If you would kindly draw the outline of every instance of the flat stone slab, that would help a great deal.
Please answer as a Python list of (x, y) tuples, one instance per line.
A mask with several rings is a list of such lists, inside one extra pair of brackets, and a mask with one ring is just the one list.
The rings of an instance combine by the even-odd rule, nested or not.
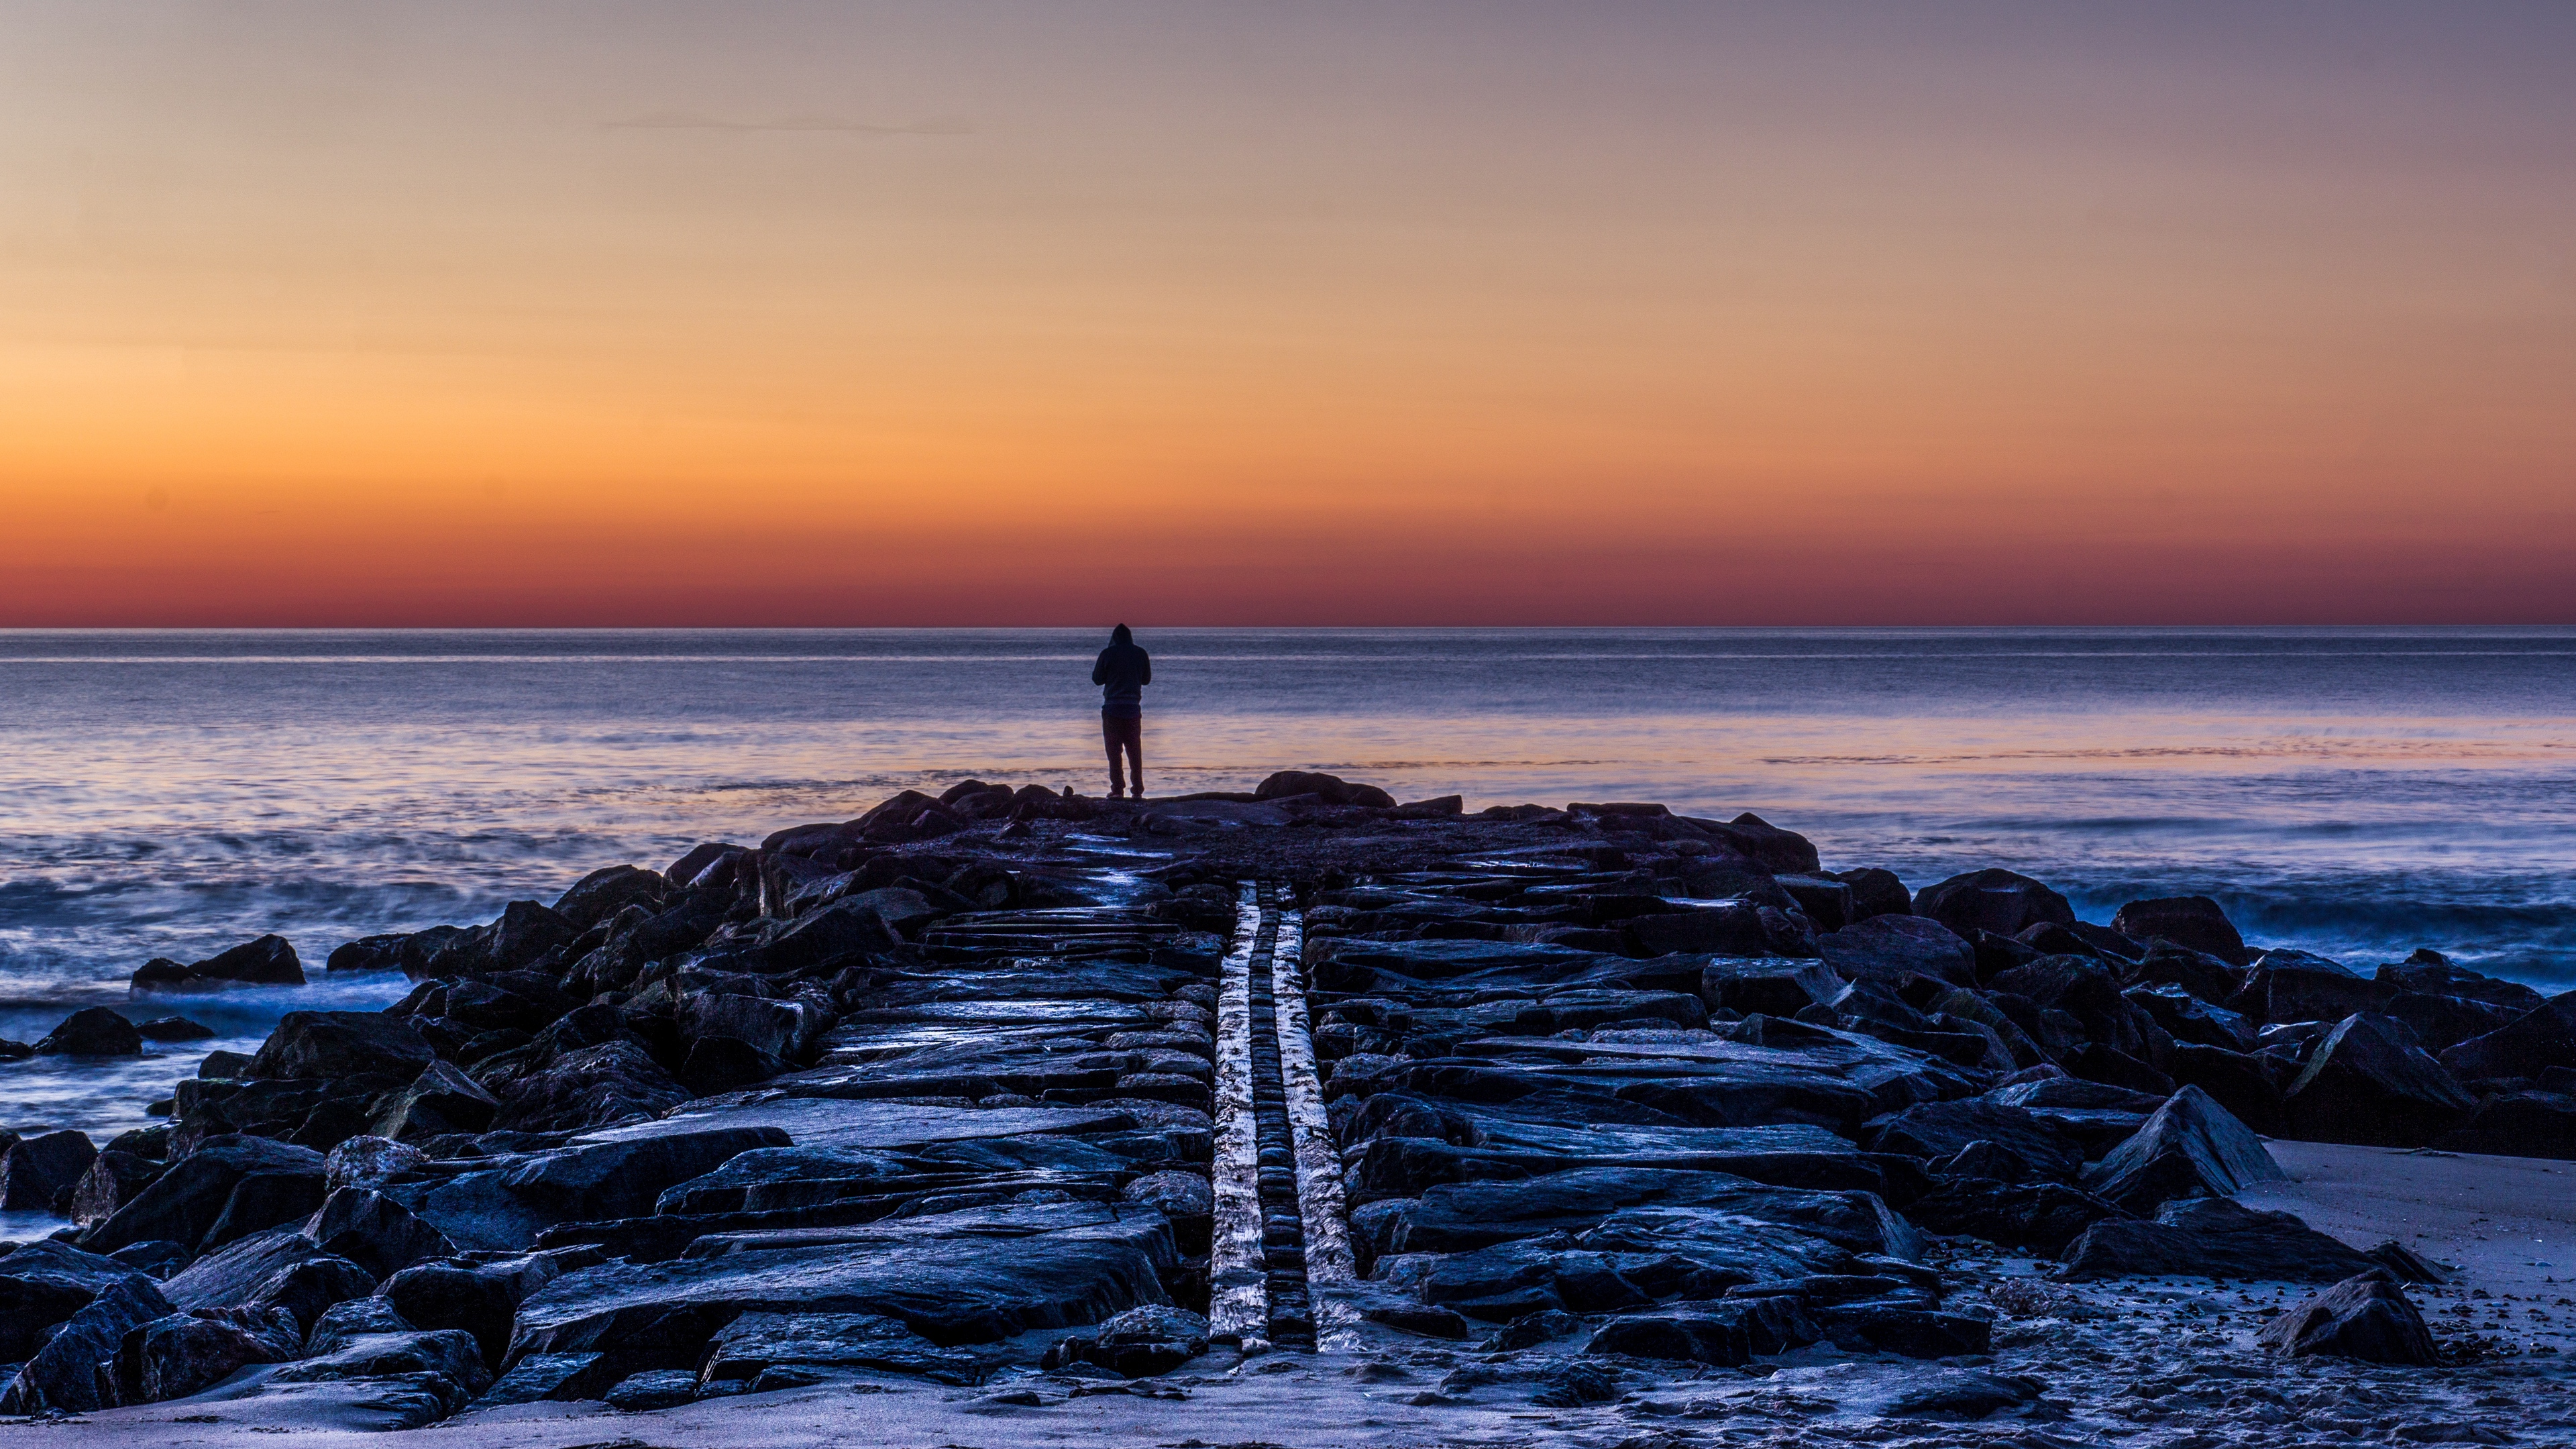
[(894, 1149), (987, 1138), (1127, 1130), (1134, 1121), (1121, 1110), (1094, 1108), (948, 1108), (877, 1100), (798, 1096), (753, 1091), (733, 1098), (710, 1098), (665, 1118), (601, 1129), (574, 1140), (581, 1143), (623, 1141), (733, 1127), (775, 1126), (785, 1131), (797, 1146)]

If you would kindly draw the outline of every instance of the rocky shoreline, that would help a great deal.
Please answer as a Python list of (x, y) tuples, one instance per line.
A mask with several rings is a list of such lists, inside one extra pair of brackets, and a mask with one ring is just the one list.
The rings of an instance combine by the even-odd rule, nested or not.
[[(2264, 1138), (2576, 1161), (2576, 1004), (2418, 954), (2368, 975), (2302, 952), (2251, 949), (2211, 901), (2177, 893), (2087, 924), (2041, 881), (1986, 868), (1915, 888), (1867, 866), (1826, 871), (1812, 842), (1751, 815), (1711, 821), (1633, 802), (1464, 809), (1287, 771), (1253, 792), (1131, 803), (970, 781), (744, 845), (707, 843), (659, 870), (619, 864), (488, 923), (348, 942), (325, 973), (403, 973), (417, 985), (386, 1012), (291, 1012), (255, 1055), (213, 1052), (140, 1130), (101, 1144), (61, 1130), (0, 1143), (0, 1207), (60, 1213), (76, 1225), (1, 1258), (0, 1413), (40, 1419), (214, 1403), (222, 1416), (309, 1409), (323, 1426), (389, 1428), (574, 1407), (740, 1413), (800, 1392), (934, 1392), (972, 1412), (1041, 1411), (1109, 1392), (1154, 1401), (1347, 1363), (1317, 1400), (1400, 1381), (1413, 1415), (1561, 1415), (1557, 1429), (1727, 1417), (1783, 1442), (1844, 1423), (1783, 1386), (1869, 1370), (1864, 1420), (2130, 1435), (2142, 1421), (2029, 1361), (2164, 1324), (2200, 1377), (2406, 1370), (2425, 1401), (2460, 1410), (2457, 1375), (2541, 1374), (2549, 1392), (2472, 1442), (2564, 1442), (2552, 1301), (2509, 1323), (2420, 1311), (2487, 1291), (2398, 1241), (2351, 1243), (2234, 1198), (2285, 1178)], [(306, 980), (293, 946), (272, 935), (199, 963), (146, 962), (129, 1012), (89, 1009), (17, 1054), (114, 1055), (204, 1031), (150, 1007), (163, 992)], [(2181, 1324), (2220, 1311), (2179, 1279), (2235, 1285), (2224, 1342)], [(2224, 1394), (2170, 1424), (2176, 1443), (2227, 1419)]]

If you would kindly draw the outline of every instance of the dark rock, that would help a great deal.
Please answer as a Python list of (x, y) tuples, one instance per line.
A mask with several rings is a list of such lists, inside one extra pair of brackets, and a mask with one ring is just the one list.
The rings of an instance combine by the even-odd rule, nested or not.
[(520, 1304), (512, 1355), (600, 1350), (625, 1356), (630, 1364), (693, 1363), (715, 1331), (744, 1313), (869, 1313), (896, 1318), (927, 1339), (942, 1345), (994, 1341), (1022, 1331), (1097, 1322), (1123, 1309), (1164, 1299), (1158, 1271), (1177, 1264), (1168, 1226), (1156, 1215), (1067, 1204), (1014, 1211), (1062, 1227), (998, 1237), (971, 1214), (940, 1214), (854, 1228), (843, 1241), (645, 1264), (614, 1262), (561, 1276)]
[(756, 1046), (731, 1036), (703, 1036), (692, 1043), (678, 1075), (680, 1084), (697, 1097), (713, 1096), (757, 1085), (790, 1070), (789, 1064)]
[(1815, 1340), (1819, 1331), (1793, 1297), (1714, 1302), (1613, 1318), (1594, 1333), (1584, 1353), (1731, 1366), (1743, 1365), (1756, 1356), (1781, 1353)]
[[(38, 1415), (51, 1410), (73, 1415), (116, 1406), (113, 1373), (106, 1371), (127, 1332), (170, 1314), (174, 1309), (144, 1276), (129, 1273), (108, 1283), (47, 1337), (0, 1391), (0, 1415)], [(0, 1260), (0, 1295), (6, 1295), (6, 1260)], [(0, 1333), (9, 1333), (8, 1314), (0, 1312)]]
[(133, 1024), (120, 1014), (102, 1006), (77, 1010), (33, 1046), (37, 1055), (128, 1056), (141, 1054), (143, 1038)]
[(569, 945), (583, 930), (537, 901), (512, 901), (493, 926), (485, 948), (495, 968), (511, 970), (527, 966), (556, 947)]
[(447, 1062), (433, 1061), (405, 1088), (380, 1107), (370, 1128), (374, 1137), (404, 1141), (455, 1133), (478, 1133), (489, 1128), (498, 1109), (498, 1100), (462, 1071)]
[(2368, 1250), (2365, 1255), (2401, 1283), (2440, 1284), (2451, 1281), (2453, 1274), (2442, 1266), (2421, 1256), (2392, 1238)]
[(1867, 1143), (1871, 1151), (1934, 1159), (1949, 1158), (1976, 1142), (1991, 1143), (2027, 1166), (2031, 1180), (2071, 1182), (2084, 1166), (2084, 1155), (2077, 1141), (2057, 1123), (2018, 1106), (1980, 1099), (1919, 1104), (1870, 1124)]
[(1725, 822), (1693, 818), (1688, 822), (1708, 837), (1727, 846), (1770, 873), (1814, 873), (1821, 865), (1814, 845), (1804, 836), (1772, 825), (1749, 811)]
[(1209, 1320), (1195, 1312), (1156, 1303), (1126, 1310), (1104, 1321), (1095, 1331), (1069, 1336), (1050, 1349), (1042, 1366), (1051, 1369), (1074, 1363), (1088, 1363), (1132, 1379), (1170, 1373), (1207, 1351), (1209, 1344)]
[(2434, 1139), (2432, 1145), (2441, 1150), (2576, 1161), (2576, 1095), (2535, 1091), (2501, 1093), (2483, 1100), (2466, 1122)]
[(132, 991), (200, 991), (245, 985), (300, 986), (307, 981), (299, 959), (291, 944), (272, 933), (187, 966), (158, 958), (134, 972), (131, 982)]
[(2326, 1355), (2375, 1363), (2429, 1366), (2439, 1361), (2428, 1329), (2418, 1309), (2384, 1271), (2373, 1269), (2340, 1281), (2276, 1317), (2256, 1334), (2261, 1346), (2291, 1356)]
[(335, 1078), (385, 1074), (408, 1077), (427, 1067), (436, 1057), (431, 1045), (409, 1022), (378, 1012), (333, 1011), (309, 1012), (288, 1012), (249, 1064), (247, 1076), (265, 1079)]
[(243, 1306), (258, 1308), (284, 1308), (294, 1315), (301, 1331), (308, 1331), (328, 1309), (351, 1299), (363, 1297), (375, 1291), (378, 1280), (357, 1265), (337, 1256), (319, 1255), (279, 1268), (255, 1287)]
[(253, 1058), (246, 1054), (224, 1050), (209, 1052), (201, 1061), (197, 1074), (200, 1079), (210, 1080), (239, 1079), (247, 1076)]
[(549, 1401), (569, 1401), (599, 1398), (614, 1382), (614, 1366), (610, 1356), (600, 1353), (534, 1354), (522, 1358), (477, 1401), (480, 1408)]
[(696, 1373), (683, 1370), (650, 1370), (630, 1375), (609, 1388), (603, 1396), (610, 1407), (627, 1412), (646, 1412), (679, 1406), (695, 1399), (698, 1385)]
[(2193, 951), (2205, 953), (2240, 967), (2250, 964), (2252, 957), (2236, 928), (2216, 902), (2203, 895), (2134, 901), (2124, 904), (2113, 917), (2110, 928), (2138, 941), (2164, 940)]
[(748, 1043), (779, 1060), (803, 1060), (829, 1020), (809, 1002), (772, 1000), (763, 997), (710, 991), (692, 994), (679, 1003), (675, 1016), (682, 1040), (692, 1042), (711, 1037), (725, 1037)]
[(2373, 1267), (2367, 1258), (2288, 1213), (2253, 1211), (2225, 1198), (2200, 1198), (2165, 1203), (2154, 1221), (2123, 1218), (2100, 1221), (2076, 1239), (2063, 1254), (2059, 1277), (2077, 1280), (2124, 1276), (2178, 1275), (2315, 1282), (2335, 1282)]
[(1344, 781), (1332, 775), (1313, 772), (1279, 771), (1265, 778), (1253, 793), (1256, 802), (1313, 795), (1332, 805), (1353, 805), (1395, 809), (1396, 803), (1392, 796), (1378, 787)]
[(654, 1212), (656, 1200), (666, 1189), (710, 1173), (740, 1154), (757, 1149), (789, 1147), (789, 1134), (773, 1125), (685, 1131), (579, 1145), (545, 1154), (506, 1171), (501, 1185), (535, 1208), (560, 1220), (609, 1219), (642, 1216)]
[(1887, 1418), (1974, 1421), (2003, 1410), (2025, 1406), (2035, 1401), (2044, 1387), (2039, 1381), (2025, 1376), (2000, 1376), (1986, 1373), (1952, 1371), (1907, 1386), (1880, 1411)]
[(2237, 1052), (2247, 1051), (2254, 1043), (2254, 1027), (2241, 1015), (2214, 1004), (2177, 985), (2133, 986), (2122, 992), (2124, 999), (2141, 1009), (2175, 1040)]
[(1513, 1319), (1500, 1330), (1486, 1339), (1480, 1346), (1487, 1353), (1506, 1353), (1526, 1349), (1585, 1330), (1585, 1320), (1560, 1310), (1546, 1309)]
[(0, 1155), (0, 1211), (27, 1211), (68, 1215), (79, 1183), (99, 1154), (86, 1135), (75, 1130), (62, 1130), (19, 1140)]
[(2284, 1173), (2255, 1134), (2200, 1089), (2187, 1086), (2178, 1090), (2135, 1135), (2083, 1174), (2084, 1188), (2133, 1212), (2143, 1213), (2170, 1199), (2203, 1196), (2228, 1197), (2257, 1182), (2287, 1180)]
[(2513, 1018), (2540, 1008), (2548, 998), (2528, 985), (2483, 975), (2457, 967), (2435, 953), (2420, 950), (2408, 963), (2380, 966), (2373, 979), (2390, 994), (2413, 993), (2458, 998), (2500, 1008)]
[(1936, 920), (1963, 938), (1980, 929), (2009, 937), (2041, 921), (2071, 926), (2077, 919), (2065, 898), (2039, 881), (2007, 870), (1986, 869), (1951, 878), (1917, 892), (1913, 901), (1914, 914)]
[(1817, 939), (1817, 950), (1828, 965), (1845, 978), (1899, 981), (1909, 975), (1923, 975), (1966, 986), (1976, 985), (1976, 953), (1967, 941), (1940, 921), (1889, 913), (1873, 916)]
[(190, 1253), (186, 1245), (167, 1241), (157, 1240), (129, 1245), (110, 1254), (111, 1259), (157, 1279), (165, 1277), (177, 1271), (187, 1263)]
[[(1763, 1014), (1787, 1018), (1811, 1005), (1829, 1004), (1841, 996), (1846, 983), (1831, 967), (1820, 963), (1771, 959), (1717, 959), (1702, 969), (1700, 988), (1702, 999), (1713, 1009), (1732, 1010), (1744, 1015)], [(1819, 938), (1820, 946), (1832, 938)]]
[(2178, 988), (2204, 1002), (2220, 1007), (2238, 998), (2243, 991), (2250, 972), (2217, 957), (2163, 942), (2154, 942), (2142, 959), (2123, 967), (2123, 980), (2133, 986)]
[(281, 1362), (295, 1357), (302, 1346), (302, 1329), (285, 1309), (203, 1309), (157, 1319), (127, 1331), (115, 1355), (115, 1371), (122, 1399), (128, 1403), (158, 1402), (195, 1394), (249, 1365)]
[(200, 1241), (224, 1214), (238, 1184), (252, 1175), (309, 1176), (318, 1184), (323, 1174), (323, 1155), (310, 1149), (256, 1137), (224, 1135), (211, 1138), (194, 1152), (175, 1163), (125, 1205), (93, 1229), (86, 1241), (93, 1250), (109, 1251), (146, 1240), (169, 1240), (193, 1245)]
[(1721, 1172), (1587, 1167), (1522, 1181), (1449, 1183), (1427, 1189), (1419, 1198), (1378, 1203), (1353, 1213), (1353, 1236), (1374, 1238), (1375, 1252), (1462, 1252), (1551, 1232), (1586, 1233), (1588, 1242), (1603, 1251), (1651, 1220), (1655, 1232), (1674, 1238), (1687, 1237), (1696, 1223), (1716, 1217), (1730, 1220), (1729, 1241), (1742, 1230), (1741, 1218), (1775, 1225), (1846, 1251), (1910, 1258), (1920, 1255), (1919, 1237), (1874, 1194), (1855, 1191), (1805, 1191), (1762, 1184)]
[(2176, 1087), (2171, 1078), (2146, 1062), (2102, 1042), (2088, 1042), (2060, 1056), (2060, 1064), (2073, 1076), (2136, 1092), (2160, 1096), (2170, 1094)]
[(380, 1294), (406, 1321), (427, 1329), (456, 1329), (471, 1333), (485, 1365), (499, 1364), (507, 1349), (517, 1307), (528, 1288), (519, 1275), (447, 1263), (418, 1263), (385, 1279)]
[(2440, 1054), (2441, 1065), (2457, 1078), (2467, 1080), (2520, 1078), (2537, 1079), (2547, 1070), (2576, 1067), (2576, 990), (2556, 996), (2502, 1028), (2448, 1048)]
[(2388, 997), (2378, 1013), (2405, 1025), (2418, 1044), (2435, 1053), (2508, 1026), (2517, 1015), (2507, 1009), (2463, 998), (2408, 991)]
[[(552, 907), (553, 913), (577, 931), (587, 931), (629, 906), (654, 907), (668, 888), (663, 875), (627, 864), (593, 871), (565, 893)], [(717, 846), (705, 863), (709, 863), (725, 849)], [(682, 866), (690, 863), (691, 857), (683, 857)]]
[(1883, 915), (1903, 915), (1912, 913), (1911, 893), (1892, 872), (1874, 867), (1832, 872), (1833, 877), (1852, 887), (1853, 905), (1851, 920), (1855, 922)]
[(2300, 1075), (2283, 1094), (2283, 1121), (2286, 1135), (2306, 1140), (2407, 1147), (2421, 1146), (2468, 1117), (2477, 1105), (2438, 1061), (2404, 1038), (2403, 1028), (2376, 1016), (2357, 1014), (2341, 1020), (2311, 1054)]
[(1990, 1349), (1991, 1322), (1967, 1313), (1945, 1311), (1905, 1297), (1816, 1306), (1814, 1320), (1822, 1335), (1847, 1351), (1873, 1350), (1926, 1359), (1984, 1354)]
[(308, 1356), (273, 1373), (270, 1384), (290, 1384), (361, 1380), (395, 1380), (429, 1391), (435, 1406), (424, 1417), (442, 1417), (461, 1408), (492, 1381), (471, 1335), (455, 1330), (334, 1335), (328, 1351), (314, 1352), (308, 1344)]
[(763, 961), (775, 971), (816, 971), (857, 961), (898, 948), (903, 943), (872, 904), (845, 899), (806, 914), (760, 951)]
[(325, 1163), (326, 1187), (333, 1189), (352, 1187), (377, 1189), (398, 1178), (420, 1170), (429, 1160), (421, 1149), (375, 1136), (357, 1136), (345, 1140), (331, 1148)]
[(45, 1330), (64, 1321), (113, 1285), (140, 1276), (129, 1266), (59, 1242), (41, 1241), (20, 1247), (0, 1259), (0, 1362), (22, 1362), (45, 1339)]
[(2247, 1054), (2180, 1042), (2166, 1056), (2167, 1069), (2176, 1082), (2201, 1088), (2253, 1131), (2278, 1136), (2280, 1121), (2280, 1092), (2273, 1079), (2257, 1059)]
[(516, 1081), (501, 1093), (502, 1104), (492, 1123), (496, 1130), (539, 1131), (574, 1131), (655, 1116), (690, 1099), (688, 1091), (667, 1073), (643, 1046), (631, 1040), (612, 1040), (563, 1055), (543, 1070)]
[(137, 1025), (136, 1031), (145, 1041), (168, 1042), (210, 1039), (218, 1035), (213, 1029), (184, 1017), (174, 1015), (150, 1019)]
[(1638, 915), (1625, 920), (1618, 929), (1637, 955), (1658, 956), (1679, 953), (1705, 953), (1733, 956), (1761, 956), (1771, 951), (1771, 940), (1757, 909), (1738, 902), (1731, 901)]
[(2390, 993), (2376, 982), (2361, 977), (2327, 958), (2296, 950), (2275, 950), (2262, 953), (2255, 961), (2242, 991), (2228, 1005), (2264, 1023), (2282, 1023), (2340, 1019), (2351, 1014), (2375, 1010)]
[(333, 949), (326, 959), (326, 976), (399, 969), (404, 965), (406, 949), (413, 938), (406, 934), (384, 934), (348, 941)]
[(318, 1162), (311, 1169), (248, 1173), (236, 1184), (215, 1221), (197, 1243), (203, 1252), (285, 1223), (310, 1217), (321, 1205), (325, 1194), (324, 1177)]
[(86, 1226), (102, 1221), (141, 1193), (164, 1169), (163, 1162), (111, 1148), (96, 1156), (73, 1190), (67, 1215)]
[(1948, 1236), (1969, 1236), (2004, 1245), (2026, 1247), (2055, 1255), (2098, 1221), (2125, 1216), (2119, 1207), (2076, 1188), (2051, 1182), (2021, 1184), (1962, 1177), (1945, 1183), (1905, 1205), (1905, 1217), (1927, 1231)]
[(359, 1186), (332, 1189), (303, 1231), (324, 1252), (351, 1260), (381, 1281), (422, 1260), (452, 1256), (457, 1248), (447, 1236), (386, 1194)]

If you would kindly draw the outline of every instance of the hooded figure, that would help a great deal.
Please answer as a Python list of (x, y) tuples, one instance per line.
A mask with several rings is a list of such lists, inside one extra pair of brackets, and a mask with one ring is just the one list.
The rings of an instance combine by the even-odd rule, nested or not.
[(1134, 644), (1130, 628), (1122, 623), (1114, 628), (1110, 645), (1099, 653), (1091, 682), (1103, 687), (1102, 726), (1110, 773), (1110, 798), (1117, 798), (1128, 792), (1122, 774), (1122, 748), (1133, 783), (1133, 798), (1144, 798), (1141, 753), (1141, 689), (1151, 681), (1150, 657), (1145, 650)]

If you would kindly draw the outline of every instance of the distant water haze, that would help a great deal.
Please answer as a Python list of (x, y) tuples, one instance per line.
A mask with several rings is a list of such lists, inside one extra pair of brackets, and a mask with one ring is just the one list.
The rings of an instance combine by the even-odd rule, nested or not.
[[(1914, 885), (1994, 864), (2049, 880), (2095, 921), (2137, 896), (2202, 892), (2222, 901), (2253, 941), (2315, 949), (2364, 969), (2426, 944), (2480, 967), (2563, 990), (2576, 969), (2576, 630), (1159, 630), (1139, 625), (1157, 666), (1147, 697), (1147, 780), (1154, 794), (1248, 787), (1273, 768), (1316, 768), (1381, 783), (1404, 799), (1459, 792), (1469, 805), (1633, 798), (1721, 816), (1748, 810), (1813, 837), (1829, 866), (1885, 865)], [(752, 841), (785, 824), (850, 817), (897, 789), (982, 778), (1103, 789), (1090, 661), (1106, 630), (638, 632), (15, 632), (0, 643), (0, 1036), (32, 1041), (76, 1005), (122, 1001), (127, 974), (155, 954), (191, 960), (271, 929), (295, 941), (317, 985), (170, 1002), (221, 1035), (121, 1069), (47, 1062), (2, 1066), (13, 1118), (126, 1126), (210, 1045), (246, 1049), (294, 1005), (382, 1005), (405, 989), (399, 979), (318, 980), (331, 947), (359, 935), (491, 918), (511, 898), (548, 898), (604, 863), (664, 864), (701, 839)]]

